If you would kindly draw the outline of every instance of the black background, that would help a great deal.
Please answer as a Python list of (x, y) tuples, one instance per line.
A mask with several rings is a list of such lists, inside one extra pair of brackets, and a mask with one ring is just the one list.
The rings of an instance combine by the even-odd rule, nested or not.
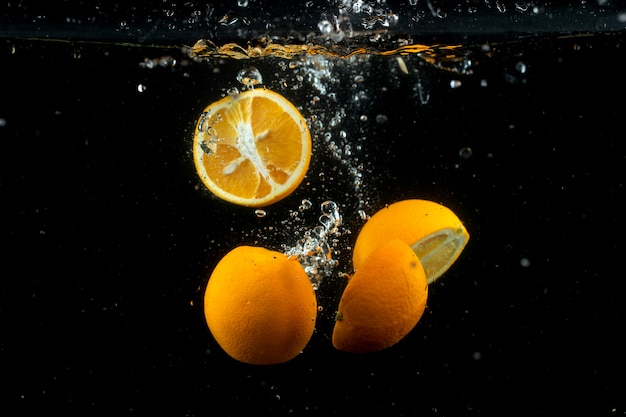
[[(626, 58), (622, 34), (494, 45), (488, 53), (475, 49), (473, 74), (461, 75), (425, 68), (431, 99), (423, 106), (410, 91), (416, 80), (406, 77), (395, 83), (394, 60), (373, 58), (364, 71), (370, 98), (368, 115), (387, 114), (388, 123), (357, 125), (358, 114), (347, 114), (343, 127), (363, 137), (367, 212), (404, 198), (428, 198), (447, 204), (463, 219), (471, 235), (470, 244), (452, 269), (431, 287), (427, 312), (412, 333), (397, 345), (378, 354), (355, 355), (334, 351), (330, 342), (333, 315), (342, 282), (331, 277), (319, 291), (323, 310), (311, 342), (300, 356), (283, 365), (260, 367), (236, 363), (217, 346), (203, 321), (202, 296), (208, 274), (223, 254), (239, 244), (261, 244), (274, 248), (293, 243), (296, 226), (282, 223), (305, 197), (318, 204), (328, 197), (341, 204), (347, 230), (342, 246), (342, 269), (359, 227), (354, 196), (338, 164), (323, 151), (319, 136), (307, 182), (286, 200), (268, 209), (268, 217), (258, 220), (251, 209), (235, 207), (210, 196), (197, 179), (190, 154), (192, 130), (200, 111), (232, 83), (242, 63), (210, 64), (185, 60), (178, 50), (34, 41), (1, 41), (0, 164), (2, 275), (0, 282), (0, 359), (6, 388), (0, 393), (0, 410), (23, 414), (35, 410), (136, 415), (239, 415), (243, 412), (278, 415), (508, 415), (552, 415), (584, 410), (596, 415), (623, 415), (625, 391), (623, 257), (625, 157), (624, 128)], [(146, 69), (139, 64), (167, 54), (179, 58), (176, 67)], [(274, 88), (305, 109), (310, 95)], [(275, 61), (258, 61), (271, 86)], [(275, 234), (266, 237), (267, 225), (283, 225)], [(464, 146), (474, 151), (467, 160), (458, 154)], [(450, 89), (451, 78), (463, 82), (460, 88)], [(526, 73), (515, 68), (519, 61), (526, 63)]]

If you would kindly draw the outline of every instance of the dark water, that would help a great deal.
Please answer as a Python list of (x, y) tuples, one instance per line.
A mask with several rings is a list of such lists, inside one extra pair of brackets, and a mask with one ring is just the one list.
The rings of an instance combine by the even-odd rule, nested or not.
[[(236, 84), (235, 73), (251, 62), (210, 60), (194, 63), (178, 49), (43, 41), (5, 40), (0, 41), (0, 141), (0, 218), (3, 270), (0, 285), (0, 377), (6, 384), (0, 395), (2, 415), (12, 410), (19, 415), (38, 410), (126, 415), (237, 415), (254, 412), (264, 415), (384, 415), (388, 416), (559, 415), (578, 410), (597, 416), (626, 414), (623, 271), (626, 152), (624, 129), (626, 56), (623, 32), (590, 36), (529, 38), (491, 46), (469, 45), (472, 73), (460, 74), (435, 68), (414, 56), (404, 57), (411, 73), (401, 73), (395, 57), (331, 63), (324, 95), (301, 66), (292, 68), (276, 59), (254, 60), (268, 85), (300, 106), (305, 117), (317, 116), (323, 123), (314, 130), (315, 149), (307, 180), (292, 196), (268, 209), (264, 218), (216, 199), (201, 187), (190, 153), (195, 120), (205, 106)], [(385, 204), (405, 198), (430, 198), (451, 207), (462, 218), (471, 234), (470, 244), (452, 269), (431, 287), (427, 311), (418, 326), (399, 345), (377, 354), (357, 355), (335, 352), (330, 341), (332, 318), (342, 285), (336, 273), (348, 270), (349, 249), (360, 227), (359, 208), (370, 214)], [(345, 233), (338, 246), (340, 266), (318, 291), (323, 310), (314, 336), (302, 354), (284, 365), (265, 367), (249, 366), (230, 359), (215, 343), (203, 319), (202, 297), (208, 274), (223, 254), (239, 244), (258, 244), (274, 248), (293, 244), (302, 231), (315, 225), (319, 204), (328, 198), (340, 204)], [(353, 155), (337, 158), (323, 134), (329, 133), (340, 149), (352, 144)], [(292, 215), (305, 197), (315, 204), (310, 212)], [(354, 166), (363, 178), (362, 188), (354, 189)], [(331, 119), (342, 108), (345, 115), (332, 127)]]

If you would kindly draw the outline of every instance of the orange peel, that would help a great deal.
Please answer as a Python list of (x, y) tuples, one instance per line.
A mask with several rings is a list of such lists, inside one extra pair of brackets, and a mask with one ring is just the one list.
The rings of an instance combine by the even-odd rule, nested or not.
[(339, 304), (331, 342), (339, 350), (357, 353), (363, 353), (383, 350), (397, 343), (413, 329), (423, 314), (427, 302), (428, 289), (424, 270), (418, 258), (408, 245), (400, 240), (396, 239), (387, 242), (373, 252), (363, 263), (349, 281), (343, 293)]
[(428, 284), (432, 283), (442, 275), (457, 259), (469, 240), (469, 233), (457, 215), (448, 208), (433, 201), (413, 199), (396, 202), (375, 213), (365, 224), (361, 230), (354, 245), (353, 258), (353, 267), (357, 271), (370, 255), (378, 248), (393, 239), (399, 239), (409, 245), (420, 259), (426, 273)]
[(211, 275), (206, 288), (204, 300), (205, 318), (212, 335), (225, 352), (238, 361), (251, 364), (274, 364), (286, 362), (301, 352), (311, 338), (315, 326), (317, 311), (316, 297), (311, 282), (298, 261), (290, 259), (282, 253), (259, 247), (239, 246), (228, 253), (219, 261)]

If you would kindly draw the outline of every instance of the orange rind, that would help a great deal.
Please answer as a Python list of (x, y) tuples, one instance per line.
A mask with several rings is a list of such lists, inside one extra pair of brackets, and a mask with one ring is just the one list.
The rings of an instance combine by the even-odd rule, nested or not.
[(361, 353), (380, 351), (397, 343), (413, 329), (423, 314), (427, 302), (428, 289), (424, 270), (418, 258), (408, 245), (400, 240), (396, 239), (387, 242), (373, 252), (363, 263), (349, 281), (342, 295), (338, 308), (331, 342), (337, 349), (348, 352)]
[(310, 281), (300, 264), (281, 253), (258, 247), (241, 246), (232, 250), (221, 259), (212, 272), (205, 291), (204, 304), (205, 317), (209, 328), (216, 341), (226, 353), (235, 359), (244, 363), (261, 365), (283, 363), (293, 358), (301, 352), (312, 336), (316, 322), (317, 308), (316, 296)]
[(411, 247), (420, 260), (424, 268), (428, 284), (433, 282), (449, 269), (459, 256), (469, 240), (469, 233), (457, 215), (448, 208), (438, 203), (426, 200), (412, 199), (398, 202), (387, 206), (374, 214), (365, 224), (361, 230), (354, 245), (353, 258), (353, 266), (357, 273), (365, 261), (378, 248), (393, 239), (399, 239)]

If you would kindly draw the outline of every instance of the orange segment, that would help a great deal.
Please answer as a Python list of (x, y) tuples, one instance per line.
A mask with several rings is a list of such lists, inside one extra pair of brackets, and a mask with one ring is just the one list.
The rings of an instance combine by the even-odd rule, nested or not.
[(333, 345), (340, 350), (359, 353), (379, 351), (395, 344), (408, 334), (415, 326), (424, 312), (428, 291), (424, 270), (418, 258), (408, 245), (398, 239), (387, 242), (368, 257), (348, 283), (340, 300), (332, 338)]
[(258, 88), (233, 96), (228, 96), (208, 106), (203, 112), (196, 125), (193, 146), (194, 161), (197, 173), (207, 188), (217, 196), (232, 203), (253, 207), (269, 205), (282, 199), (294, 191), (304, 178), (310, 162), (312, 144), (309, 130), (305, 120), (296, 108), (286, 98), (270, 90)]
[(353, 253), (353, 266), (357, 271), (370, 254), (383, 244), (393, 239), (399, 239), (412, 247), (424, 267), (429, 285), (443, 274), (456, 260), (468, 242), (469, 236), (467, 230), (457, 216), (448, 208), (432, 201), (414, 199), (401, 201), (390, 205), (375, 213), (364, 225), (357, 238)]
[(303, 349), (310, 339), (314, 330), (317, 312), (316, 297), (308, 277), (298, 262), (290, 259), (281, 253), (258, 247), (241, 246), (234, 249), (222, 258), (211, 274), (205, 293), (204, 304), (205, 317), (209, 328), (218, 343), (230, 356), (239, 361), (251, 364), (273, 364), (285, 362), (293, 358)]

